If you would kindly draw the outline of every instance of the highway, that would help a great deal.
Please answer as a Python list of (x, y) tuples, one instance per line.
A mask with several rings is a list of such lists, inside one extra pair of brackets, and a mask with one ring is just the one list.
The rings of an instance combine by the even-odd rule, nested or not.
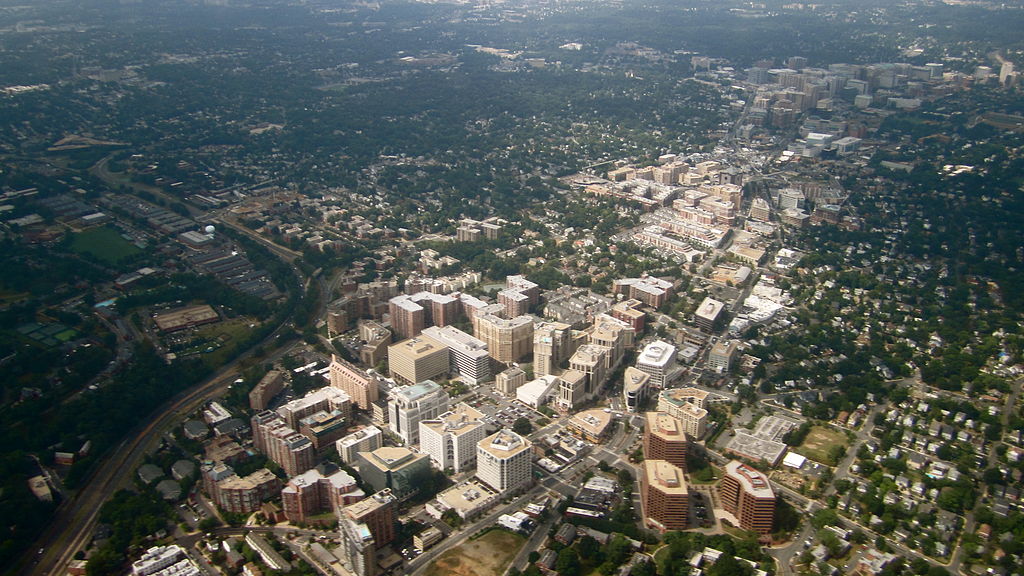
[[(247, 352), (225, 366), (201, 384), (183, 392), (167, 403), (142, 427), (132, 432), (100, 463), (76, 496), (62, 504), (55, 515), (48, 529), (38, 541), (35, 550), (43, 549), (34, 562), (29, 562), (17, 573), (24, 574), (63, 575), (74, 554), (89, 542), (102, 504), (118, 490), (130, 486), (134, 471), (143, 461), (145, 455), (155, 449), (164, 433), (178, 424), (183, 418), (226, 390), (238, 377), (238, 365), (252, 354)], [(267, 346), (273, 343), (277, 335), (277, 330), (256, 346)], [(280, 348), (267, 361), (275, 361), (286, 353), (290, 348)]]

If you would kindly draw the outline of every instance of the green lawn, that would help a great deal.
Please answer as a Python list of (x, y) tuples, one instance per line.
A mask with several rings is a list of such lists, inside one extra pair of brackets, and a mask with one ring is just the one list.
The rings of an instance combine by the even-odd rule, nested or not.
[(87, 253), (110, 265), (116, 264), (126, 257), (132, 256), (140, 252), (138, 248), (123, 238), (116, 230), (104, 226), (73, 234), (71, 245), (73, 251), (80, 254)]
[(836, 459), (830, 452), (834, 447), (839, 446), (846, 447), (848, 438), (841, 432), (825, 426), (814, 426), (809, 433), (804, 441), (795, 451), (814, 461), (831, 466), (837, 464)]

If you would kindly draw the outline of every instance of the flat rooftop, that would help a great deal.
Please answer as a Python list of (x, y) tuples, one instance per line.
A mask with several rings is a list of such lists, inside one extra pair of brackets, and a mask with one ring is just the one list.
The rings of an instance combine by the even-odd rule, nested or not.
[(766, 476), (758, 470), (754, 469), (746, 464), (733, 460), (726, 465), (726, 473), (739, 480), (745, 491), (758, 498), (774, 498), (775, 494)]
[(688, 495), (688, 489), (683, 473), (678, 467), (664, 460), (644, 460), (644, 472), (649, 485), (655, 487), (662, 493), (677, 495)]
[(662, 341), (657, 341), (647, 344), (638, 358), (638, 364), (642, 364), (650, 366), (664, 367), (672, 360), (676, 350), (675, 346)]
[(517, 434), (511, 431), (503, 429), (479, 442), (477, 446), (494, 456), (501, 459), (506, 459), (529, 449), (531, 445), (529, 441)]

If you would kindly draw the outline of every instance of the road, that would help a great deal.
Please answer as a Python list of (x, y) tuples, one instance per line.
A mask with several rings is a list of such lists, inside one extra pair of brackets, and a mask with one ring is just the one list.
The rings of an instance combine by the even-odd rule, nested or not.
[(456, 547), (484, 528), (490, 527), (496, 524), (498, 518), (502, 515), (522, 509), (526, 504), (535, 500), (548, 490), (542, 483), (536, 485), (528, 491), (510, 503), (495, 509), (479, 519), (465, 526), (445, 539), (443, 546), (435, 546), (408, 563), (405, 573), (414, 576), (424, 573), (427, 567), (438, 557), (446, 551)]
[[(63, 503), (52, 520), (49, 528), (37, 542), (33, 550), (44, 549), (43, 554), (21, 570), (20, 574), (45, 574), (62, 575), (74, 554), (89, 542), (102, 504), (118, 490), (130, 486), (134, 471), (158, 444), (164, 432), (177, 425), (184, 416), (194, 411), (213, 398), (223, 393), (238, 377), (238, 365), (249, 357), (248, 352), (231, 362), (201, 384), (181, 393), (160, 408), (147, 424), (131, 433), (101, 462), (97, 464), (93, 473), (74, 498)], [(272, 362), (284, 355), (290, 348), (281, 348), (267, 360)], [(255, 347), (274, 344), (276, 331)]]

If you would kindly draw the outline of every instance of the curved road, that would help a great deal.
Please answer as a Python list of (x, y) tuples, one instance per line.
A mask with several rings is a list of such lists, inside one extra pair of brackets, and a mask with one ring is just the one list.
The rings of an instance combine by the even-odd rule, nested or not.
[[(62, 575), (76, 552), (87, 544), (97, 521), (101, 505), (119, 489), (130, 485), (132, 474), (158, 442), (163, 432), (174, 426), (182, 417), (203, 405), (211, 398), (223, 393), (238, 378), (237, 365), (252, 354), (246, 352), (224, 367), (201, 384), (183, 392), (160, 408), (158, 413), (143, 427), (134, 431), (101, 462), (85, 484), (72, 499), (63, 503), (52, 520), (50, 526), (37, 543), (43, 553), (33, 560), (24, 561), (19, 574), (41, 574)], [(254, 347), (269, 345), (276, 339), (276, 331)], [(281, 348), (269, 358), (276, 359), (283, 355), (289, 348)]]

